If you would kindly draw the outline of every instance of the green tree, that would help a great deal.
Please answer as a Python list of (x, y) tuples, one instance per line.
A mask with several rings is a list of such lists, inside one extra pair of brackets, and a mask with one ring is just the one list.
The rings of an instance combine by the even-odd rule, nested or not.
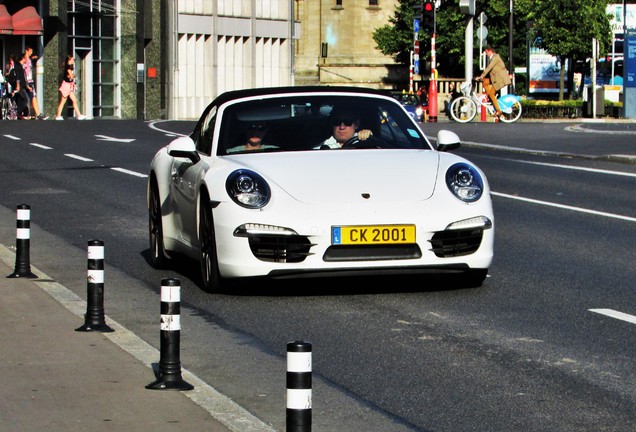
[[(606, 53), (611, 44), (610, 16), (606, 12), (608, 0), (534, 0), (530, 13), (529, 19), (533, 22), (532, 28), (541, 39), (541, 46), (549, 53), (567, 61), (569, 74), (568, 78), (570, 99), (573, 94), (573, 81), (574, 65), (577, 60), (584, 62), (592, 56), (593, 37), (599, 41), (600, 53)], [(563, 100), (564, 92), (565, 68), (561, 67), (559, 100)]]
[[(459, 0), (442, 0), (436, 15), (436, 38), (435, 43), (437, 68), (440, 77), (464, 78), (465, 68), (465, 41), (466, 27), (470, 18), (460, 12)], [(408, 65), (410, 60), (409, 51), (413, 49), (413, 21), (414, 11), (413, 6), (421, 4), (421, 0), (400, 0), (396, 6), (394, 16), (389, 19), (389, 24), (374, 30), (373, 37), (378, 49), (384, 54), (392, 56), (396, 62)], [(487, 15), (488, 43), (496, 47), (498, 52), (504, 59), (508, 58), (508, 46), (509, 8), (510, 0), (477, 1), (476, 15), (483, 11)], [(517, 66), (525, 64), (526, 41), (525, 32), (529, 5), (535, 0), (516, 0), (521, 6), (515, 3), (514, 24), (514, 61)], [(419, 33), (421, 61), (430, 60), (430, 36)], [(473, 42), (474, 49), (473, 58), (475, 71), (478, 64), (479, 46), (476, 32), (477, 24), (476, 16), (473, 21), (475, 38)]]
[[(385, 55), (392, 56), (394, 60), (398, 63), (406, 65), (410, 65), (410, 52), (413, 48), (414, 38), (413, 21), (415, 13), (414, 6), (417, 4), (421, 4), (421, 0), (401, 0), (397, 3), (393, 18), (389, 18), (389, 24), (378, 28), (374, 31), (372, 36), (377, 45), (377, 48)], [(421, 32), (418, 39), (422, 39)]]

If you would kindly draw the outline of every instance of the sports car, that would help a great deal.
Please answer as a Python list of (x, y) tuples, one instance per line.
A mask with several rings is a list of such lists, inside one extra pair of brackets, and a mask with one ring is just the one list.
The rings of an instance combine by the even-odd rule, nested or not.
[[(483, 172), (473, 163), (449, 151), (461, 145), (457, 134), (441, 129), (434, 146), (397, 100), (376, 89), (310, 86), (236, 90), (221, 94), (206, 107), (190, 135), (178, 137), (157, 152), (150, 164), (147, 191), (151, 264), (159, 269), (168, 266), (176, 253), (200, 262), (202, 290), (212, 292), (227, 289), (234, 282), (256, 278), (282, 279), (311, 277), (398, 274), (438, 274), (466, 287), (482, 286), (493, 258), (494, 216), (488, 182)], [(355, 128), (356, 134), (345, 142), (332, 145), (337, 129)], [(247, 133), (257, 129), (264, 145), (254, 149), (244, 145)]]

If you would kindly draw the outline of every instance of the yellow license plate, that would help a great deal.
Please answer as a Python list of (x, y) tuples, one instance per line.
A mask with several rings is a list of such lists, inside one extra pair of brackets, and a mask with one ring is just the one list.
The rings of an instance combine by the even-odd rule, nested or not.
[(376, 226), (332, 226), (332, 245), (351, 245), (394, 244), (407, 244), (416, 242), (416, 230), (415, 225), (378, 225)]

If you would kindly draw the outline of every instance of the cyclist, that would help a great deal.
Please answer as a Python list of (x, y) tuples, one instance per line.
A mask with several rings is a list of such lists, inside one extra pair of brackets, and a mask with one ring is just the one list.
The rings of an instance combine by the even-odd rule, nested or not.
[(496, 92), (507, 85), (511, 84), (511, 80), (508, 71), (504, 62), (489, 44), (485, 49), (484, 52), (486, 56), (486, 66), (481, 75), (474, 79), (478, 81), (483, 81), (484, 90), (489, 97), (495, 109), (495, 115), (498, 119), (502, 114), (499, 106), (497, 100)]

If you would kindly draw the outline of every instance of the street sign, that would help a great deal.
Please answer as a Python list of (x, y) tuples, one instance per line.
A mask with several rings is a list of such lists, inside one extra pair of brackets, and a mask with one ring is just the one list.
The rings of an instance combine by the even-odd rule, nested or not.
[(414, 59), (414, 74), (419, 74), (419, 59)]
[(418, 19), (414, 19), (413, 24), (414, 33), (418, 33), (420, 29), (420, 20)]
[(484, 43), (488, 35), (488, 31), (487, 27), (482, 25), (478, 29), (478, 37), (481, 42)]

